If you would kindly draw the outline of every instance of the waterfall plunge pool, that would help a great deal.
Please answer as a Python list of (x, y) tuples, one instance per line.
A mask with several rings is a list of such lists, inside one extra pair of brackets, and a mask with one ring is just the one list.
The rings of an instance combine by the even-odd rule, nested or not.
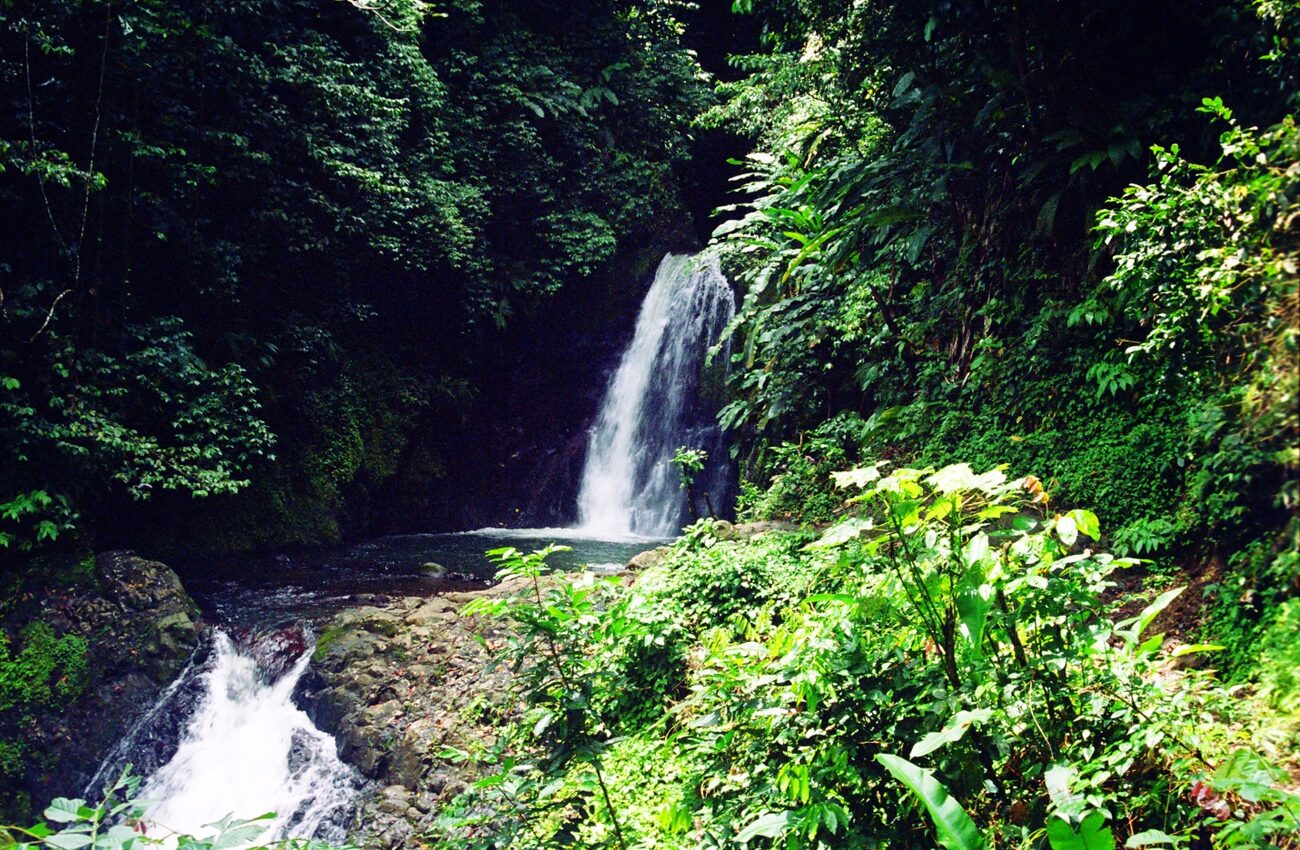
[[(368, 603), (381, 596), (423, 596), (482, 588), (492, 583), (497, 568), (484, 553), (494, 548), (513, 547), (528, 552), (555, 542), (572, 548), (552, 555), (548, 562), (557, 569), (611, 571), (620, 568), (634, 555), (667, 542), (666, 538), (591, 534), (579, 529), (487, 529), (466, 532), (388, 536), (350, 547), (304, 551), (290, 555), (216, 557), (177, 563), (177, 569), (185, 586), (212, 623), (257, 629), (293, 620), (317, 625), (342, 609)], [(442, 575), (430, 574), (423, 567), (433, 562), (446, 570)]]

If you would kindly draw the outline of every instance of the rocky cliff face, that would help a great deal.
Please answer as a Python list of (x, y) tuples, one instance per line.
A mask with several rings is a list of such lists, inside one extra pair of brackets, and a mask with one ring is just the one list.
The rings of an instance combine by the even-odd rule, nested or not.
[[(109, 552), (82, 566), (24, 584), (7, 603), (2, 628), (8, 655), (25, 678), (21, 688), (12, 688), (0, 714), (0, 744), (8, 745), (16, 756), (6, 764), (0, 791), (0, 805), (10, 817), (25, 818), (56, 796), (79, 796), (113, 746), (176, 676), (200, 642), (197, 609), (172, 569), (128, 552)], [(54, 657), (48, 665), (23, 666), (22, 657), (40, 663), (41, 641)]]

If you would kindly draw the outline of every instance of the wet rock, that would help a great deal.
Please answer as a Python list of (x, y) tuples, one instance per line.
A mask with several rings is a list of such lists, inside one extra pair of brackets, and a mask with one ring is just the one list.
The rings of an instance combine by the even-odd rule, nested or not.
[(733, 539), (740, 540), (748, 540), (761, 534), (772, 531), (781, 531), (785, 532), (798, 530), (798, 525), (787, 521), (775, 520), (737, 524), (733, 528)]
[(412, 797), (411, 791), (400, 785), (395, 785), (384, 788), (376, 805), (380, 811), (395, 815), (404, 816), (410, 807), (409, 803)]
[(640, 572), (655, 566), (665, 560), (673, 551), (672, 546), (662, 546), (640, 553), (628, 562), (627, 569), (634, 572)]
[(178, 655), (192, 651), (198, 627), (188, 611), (177, 611), (159, 619), (157, 625), (159, 646), (162, 651), (170, 655)]
[(406, 846), (407, 841), (412, 838), (415, 831), (413, 826), (404, 820), (394, 820), (378, 837), (381, 845), (386, 847), (393, 848)]
[(420, 572), (424, 575), (428, 577), (441, 579), (446, 577), (448, 572), (446, 567), (435, 562), (426, 562), (420, 568)]
[(302, 625), (295, 623), (287, 623), (269, 630), (227, 629), (232, 638), (254, 658), (268, 682), (275, 683), (291, 670), (310, 646)]
[(386, 727), (403, 713), (402, 702), (396, 698), (381, 703), (367, 707), (360, 712), (358, 722), (363, 725)]
[(388, 611), (375, 607), (368, 607), (359, 612), (361, 616), (358, 623), (360, 627), (369, 632), (387, 637), (394, 637), (400, 630), (402, 623), (399, 617)]
[(509, 594), (525, 587), (521, 581), (478, 591), (453, 593), (433, 598), (393, 598), (385, 605), (368, 605), (340, 613), (324, 627), (314, 669), (321, 685), (308, 700), (308, 709), (321, 728), (336, 735), (342, 757), (375, 783), (377, 790), (361, 802), (357, 833), (350, 837), (360, 847), (415, 848), (442, 806), (480, 777), (482, 768), (448, 754), (492, 742), (497, 727), (513, 710), (509, 670), (491, 664), (493, 648), (502, 646), (506, 637), (506, 624), (491, 617), (464, 617), (459, 610), (472, 598)]
[(374, 654), (374, 644), (366, 637), (350, 631), (335, 635), (323, 646), (319, 644), (314, 659), (322, 670), (339, 669), (350, 664), (356, 664)]
[(126, 551), (102, 553), (92, 561), (70, 565), (63, 571), (32, 578), (15, 593), (14, 605), (1, 626), (11, 640), (20, 641), (28, 628), (47, 628), (58, 638), (69, 636), (85, 643), (84, 667), (73, 685), (73, 695), (60, 705), (0, 712), (0, 740), (20, 741), (32, 757), (24, 759), (21, 772), (0, 782), (0, 808), (19, 822), (30, 819), (22, 800), (47, 801), (55, 796), (77, 796), (120, 738), (149, 709), (184, 666), (201, 642), (198, 611), (175, 573), (165, 565)]
[(435, 597), (424, 602), (407, 614), (404, 621), (407, 625), (419, 627), (424, 626), (432, 626), (453, 617), (456, 606), (445, 598)]

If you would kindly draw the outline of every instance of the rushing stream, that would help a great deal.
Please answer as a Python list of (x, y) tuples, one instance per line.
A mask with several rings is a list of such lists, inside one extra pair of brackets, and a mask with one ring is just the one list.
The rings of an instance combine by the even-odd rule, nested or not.
[[(385, 595), (423, 595), (485, 587), (495, 571), (484, 550), (505, 546), (529, 550), (557, 541), (573, 547), (551, 557), (558, 568), (612, 568), (659, 541), (633, 537), (610, 541), (568, 529), (486, 529), (475, 532), (388, 537), (340, 550), (324, 550), (276, 558), (237, 557), (180, 565), (186, 586), (204, 609), (205, 619), (218, 624), (209, 642), (107, 759), (85, 793), (92, 798), (129, 763), (144, 779), (139, 796), (155, 803), (147, 812), (151, 834), (208, 834), (204, 827), (228, 814), (249, 818), (272, 810), (277, 814), (261, 840), (285, 837), (344, 839), (363, 784), (360, 775), (339, 759), (334, 738), (317, 727), (293, 699), (301, 679), (309, 668), (312, 631), (339, 610), (382, 601)], [(425, 565), (436, 562), (443, 570), (432, 576)]]
[(496, 570), (483, 552), (506, 545), (529, 551), (557, 541), (572, 548), (552, 556), (553, 567), (620, 568), (630, 557), (678, 532), (686, 509), (670, 459), (678, 445), (707, 449), (714, 460), (696, 485), (719, 496), (726, 481), (723, 438), (698, 387), (706, 353), (733, 314), (732, 293), (715, 262), (671, 254), (662, 261), (638, 317), (634, 338), (620, 361), (591, 434), (579, 505), (581, 527), (568, 529), (485, 529), (471, 532), (390, 537), (349, 548), (266, 557), (239, 556), (178, 565), (187, 589), (215, 625), (210, 641), (108, 757), (86, 793), (93, 796), (128, 763), (145, 777), (140, 796), (153, 802), (146, 816), (155, 833), (209, 834), (207, 826), (229, 814), (246, 819), (272, 810), (277, 815), (262, 838), (344, 838), (363, 783), (358, 773), (339, 759), (335, 741), (294, 702), (295, 692), (311, 661), (311, 630), (344, 608), (383, 603), (388, 596), (428, 595), (485, 586)]
[(334, 738), (317, 728), (291, 697), (311, 658), (308, 646), (278, 678), (271, 676), (255, 652), (236, 646), (228, 634), (218, 631), (215, 636), (211, 659), (204, 674), (204, 696), (196, 709), (172, 759), (148, 778), (141, 791), (143, 799), (159, 801), (148, 810), (147, 818), (170, 831), (199, 835), (205, 826), (232, 812), (246, 814), (276, 812), (264, 839), (291, 835), (342, 839), (344, 822), (361, 783), (355, 771), (339, 759)]
[(312, 645), (305, 632), (298, 628), (260, 631), (214, 629), (213, 638), (109, 756), (86, 792), (92, 794), (129, 764), (147, 777), (139, 790), (140, 799), (150, 801), (145, 817), (154, 835), (211, 833), (207, 826), (226, 816), (251, 817), (274, 811), (259, 841), (288, 837), (344, 838), (352, 804), (363, 785), (359, 774), (339, 759), (333, 737), (319, 729), (293, 701), (294, 692), (308, 667)]

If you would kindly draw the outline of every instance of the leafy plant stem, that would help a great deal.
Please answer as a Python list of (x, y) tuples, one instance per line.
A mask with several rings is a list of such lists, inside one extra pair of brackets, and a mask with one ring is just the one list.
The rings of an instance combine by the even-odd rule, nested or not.
[[(597, 758), (593, 755), (589, 756), (589, 761), (595, 773), (620, 848), (626, 848), (626, 844), (616, 810), (613, 804)], [(553, 634), (548, 631), (545, 636), (550, 650), (551, 664), (566, 693), (575, 693), (574, 686), (559, 660), (561, 655)], [(531, 576), (535, 600), (539, 610), (545, 607), (541, 591), (538, 571), (534, 570)]]

